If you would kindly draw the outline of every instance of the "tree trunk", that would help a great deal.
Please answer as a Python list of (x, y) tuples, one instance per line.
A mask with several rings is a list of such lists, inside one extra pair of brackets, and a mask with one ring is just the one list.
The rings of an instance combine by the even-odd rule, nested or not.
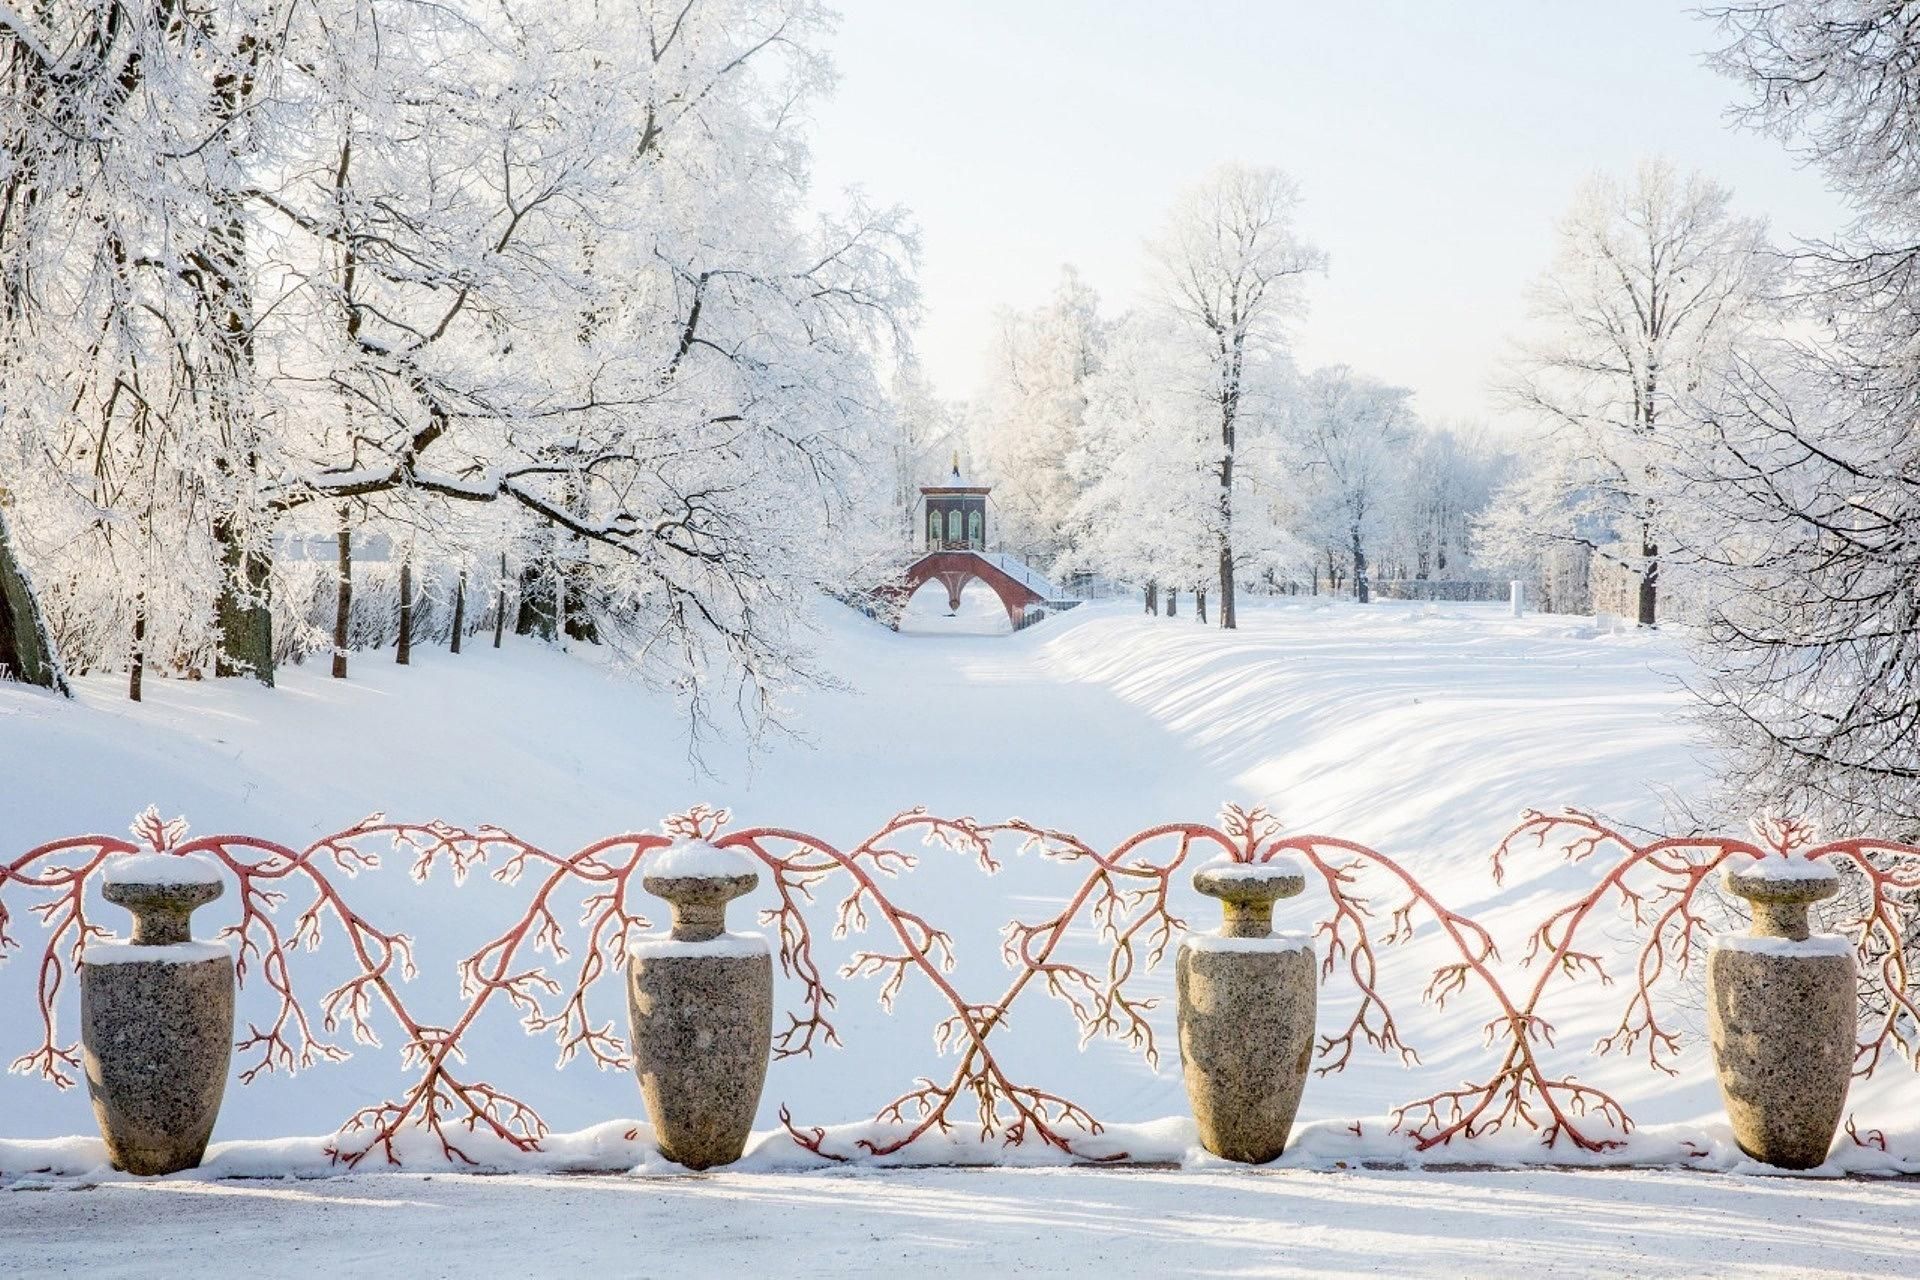
[(1167, 595), (1167, 606), (1166, 617), (1178, 617), (1178, 588), (1169, 588)]
[(10, 678), (55, 691), (65, 697), (72, 696), (42, 611), (23, 564), (16, 557), (4, 510), (0, 510), (0, 678)]
[(1203, 587), (1196, 587), (1194, 592), (1197, 617), (1197, 621), (1203, 624), (1207, 622), (1207, 590)]
[(1652, 628), (1657, 626), (1657, 600), (1659, 565), (1659, 549), (1654, 541), (1651, 528), (1643, 525), (1641, 555), (1643, 565), (1638, 584), (1638, 625)]
[(453, 613), (450, 649), (453, 654), (460, 654), (465, 620), (465, 601), (467, 578), (466, 569), (460, 571), (456, 584), (456, 592)]
[(412, 582), (410, 558), (402, 562), (399, 587), (399, 631), (397, 644), (396, 663), (400, 665), (410, 665), (412, 614)]
[(1222, 629), (1237, 629), (1234, 571), (1234, 560), (1230, 540), (1224, 534), (1220, 540), (1220, 625)]
[(1233, 515), (1232, 492), (1235, 457), (1239, 383), (1242, 366), (1241, 338), (1236, 337), (1232, 348), (1230, 380), (1220, 398), (1222, 417), (1221, 445), (1223, 449), (1219, 471), (1219, 516), (1218, 539), (1219, 605), (1220, 625), (1222, 629), (1237, 629), (1235, 563), (1232, 542)]
[(592, 582), (590, 564), (574, 560), (563, 575), (564, 603), (564, 631), (568, 638), (591, 644), (599, 644), (596, 621), (590, 605)]
[(348, 652), (351, 638), (350, 629), (352, 599), (353, 595), (351, 533), (345, 508), (343, 504), (337, 535), (337, 574), (336, 615), (333, 635), (332, 678), (345, 679), (348, 675)]
[(1369, 603), (1370, 595), (1366, 559), (1362, 544), (1360, 526), (1356, 523), (1350, 525), (1351, 552), (1354, 576), (1356, 602), (1363, 604)]
[(507, 583), (508, 567), (507, 558), (504, 552), (500, 555), (499, 577), (497, 591), (497, 601), (494, 620), (493, 647), (497, 649), (502, 646), (504, 626), (504, 617), (507, 599)]
[(1144, 588), (1145, 606), (1145, 612), (1155, 616), (1159, 615), (1158, 587), (1156, 582), (1149, 581)]
[(148, 623), (145, 596), (143, 591), (136, 597), (129, 665), (128, 697), (130, 701), (139, 702), (143, 700), (143, 688), (145, 653), (145, 641)]
[(271, 565), (269, 559), (247, 549), (242, 533), (227, 519), (216, 520), (213, 533), (222, 553), (223, 583), (216, 604), (216, 620), (219, 640), (215, 661), (215, 676), (250, 676), (271, 687), (274, 681), (271, 605)]
[(519, 605), (515, 627), (516, 635), (534, 635), (551, 642), (556, 636), (555, 606), (552, 588), (553, 578), (538, 561), (524, 565), (520, 577)]

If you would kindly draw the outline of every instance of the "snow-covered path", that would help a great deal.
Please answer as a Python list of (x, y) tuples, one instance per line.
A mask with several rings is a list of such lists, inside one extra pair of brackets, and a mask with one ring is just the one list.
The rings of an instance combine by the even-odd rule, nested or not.
[(929, 1170), (891, 1173), (715, 1174), (693, 1177), (472, 1177), (373, 1175), (314, 1182), (108, 1183), (86, 1191), (0, 1194), (0, 1253), (10, 1274), (145, 1278), (154, 1275), (642, 1276), (938, 1274), (1544, 1276), (1911, 1276), (1920, 1241), (1912, 1182), (1745, 1179), (1672, 1172), (1246, 1172)]

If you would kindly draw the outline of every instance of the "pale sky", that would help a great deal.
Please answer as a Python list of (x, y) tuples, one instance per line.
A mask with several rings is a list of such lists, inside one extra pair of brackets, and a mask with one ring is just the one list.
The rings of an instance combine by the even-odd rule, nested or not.
[(1550, 261), (1552, 226), (1586, 174), (1628, 171), (1641, 155), (1662, 154), (1732, 185), (1740, 211), (1768, 217), (1777, 236), (1831, 234), (1845, 218), (1841, 205), (1775, 141), (1731, 127), (1724, 116), (1737, 88), (1701, 64), (1719, 34), (1676, 0), (1350, 2), (1269, 0), (837, 0), (844, 19), (833, 47), (842, 82), (814, 121), (816, 192), (823, 199), (849, 185), (913, 209), (924, 233), (922, 358), (943, 397), (972, 396), (980, 382), (996, 308), (1044, 303), (1064, 262), (1077, 266), (1113, 312), (1137, 300), (1147, 281), (1142, 250), (1177, 190), (1225, 160), (1278, 165), (1293, 174), (1304, 192), (1300, 229), (1332, 258), (1293, 344), (1302, 367), (1339, 361), (1411, 387), (1429, 420), (1484, 420), (1498, 413), (1488, 390), (1509, 339), (1525, 325), (1524, 288)]

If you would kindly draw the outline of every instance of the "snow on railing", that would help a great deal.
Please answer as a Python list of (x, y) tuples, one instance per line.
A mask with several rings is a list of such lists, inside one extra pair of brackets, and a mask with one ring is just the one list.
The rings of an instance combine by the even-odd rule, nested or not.
[(1032, 569), (1023, 559), (1010, 553), (997, 551), (976, 551), (975, 553), (998, 569), (1049, 601), (1061, 598), (1061, 593), (1045, 576)]
[[(548, 1129), (533, 1104), (482, 1079), (467, 1067), (463, 1038), (490, 1005), (512, 1008), (528, 1033), (553, 1037), (560, 1064), (581, 1056), (609, 1069), (630, 1065), (626, 1036), (590, 1011), (590, 998), (647, 929), (636, 873), (655, 851), (692, 839), (745, 853), (764, 870), (762, 923), (774, 933), (789, 1006), (771, 1044), (774, 1059), (811, 1055), (841, 1040), (832, 1015), (837, 995), (817, 953), (824, 893), (833, 937), (873, 937), (838, 969), (838, 979), (875, 978), (887, 1009), (909, 981), (925, 987), (941, 1010), (933, 1039), (954, 1058), (951, 1072), (903, 1090), (849, 1144), (779, 1108), (798, 1145), (831, 1161), (886, 1156), (963, 1125), (1013, 1148), (1031, 1144), (1090, 1159), (1126, 1159), (1109, 1144), (1088, 1145), (1103, 1123), (1050, 1082), (1018, 1079), (997, 1048), (1016, 1004), (1044, 993), (1076, 1023), (1082, 1043), (1113, 1038), (1157, 1065), (1156, 1000), (1139, 988), (1188, 928), (1171, 901), (1177, 873), (1220, 858), (1250, 864), (1291, 857), (1328, 893), (1314, 929), (1322, 981), (1351, 985), (1353, 1011), (1316, 1037), (1317, 1073), (1340, 1073), (1363, 1047), (1418, 1065), (1389, 1004), (1387, 958), (1424, 931), (1440, 942), (1442, 962), (1426, 973), (1420, 999), (1442, 1008), (1457, 997), (1483, 1003), (1490, 1068), (1482, 1078), (1401, 1104), (1391, 1122), (1422, 1151), (1520, 1127), (1586, 1151), (1618, 1146), (1634, 1123), (1620, 1100), (1548, 1065), (1557, 1054), (1547, 998), (1589, 975), (1611, 983), (1603, 955), (1585, 941), (1614, 906), (1638, 933), (1619, 1023), (1594, 1052), (1639, 1054), (1669, 1074), (1679, 1035), (1660, 1014), (1661, 981), (1692, 966), (1711, 928), (1696, 901), (1708, 876), (1734, 859), (1781, 859), (1779, 874), (1835, 859), (1853, 875), (1847, 932), (1858, 961), (1868, 1022), (1859, 1040), (1856, 1074), (1870, 1075), (1890, 1048), (1912, 1060), (1920, 1017), (1908, 970), (1920, 847), (1863, 839), (1818, 843), (1795, 822), (1761, 824), (1758, 841), (1694, 836), (1637, 842), (1588, 813), (1528, 814), (1492, 855), (1496, 881), (1523, 851), (1557, 846), (1574, 863), (1615, 854), (1601, 878), (1532, 929), (1523, 961), (1537, 974), (1516, 997), (1494, 968), (1501, 954), (1489, 930), (1441, 902), (1396, 860), (1345, 838), (1285, 833), (1265, 811), (1227, 808), (1217, 824), (1171, 823), (1144, 830), (1103, 851), (1071, 833), (1015, 819), (990, 823), (907, 810), (850, 847), (778, 826), (727, 830), (725, 812), (700, 807), (666, 821), (660, 831), (616, 835), (554, 854), (500, 828), (368, 819), (299, 848), (251, 835), (186, 836), (185, 823), (142, 814), (130, 839), (93, 834), (49, 842), (0, 864), (0, 959), (19, 947), (8, 902), (23, 897), (46, 933), (37, 950), (35, 1041), (10, 1067), (71, 1088), (81, 1072), (80, 1046), (64, 1038), (63, 993), (87, 943), (106, 938), (88, 894), (118, 859), (159, 851), (202, 855), (231, 880), (240, 917), (218, 936), (234, 946), (241, 984), (264, 989), (235, 1044), (240, 1083), (332, 1062), (395, 1032), (412, 1081), (399, 1096), (361, 1107), (342, 1122), (326, 1153), (349, 1168), (376, 1152), (396, 1164), (403, 1133), (425, 1130), (450, 1162), (470, 1162), (462, 1134), (484, 1134), (520, 1151), (538, 1150)], [(461, 885), (475, 873), (532, 890), (520, 914), (456, 965), (461, 1004), (452, 1018), (430, 1019), (417, 1006), (413, 936), (355, 907), (346, 889), (396, 856), (419, 883), (443, 873)], [(1001, 955), (1011, 976), (985, 1000), (955, 985), (953, 934), (894, 895), (927, 848), (958, 854), (985, 876), (1002, 872), (1009, 847), (1076, 871), (1072, 892), (1003, 927)], [(316, 993), (303, 956), (327, 943), (344, 956), (346, 976)], [(1097, 960), (1072, 960), (1063, 943), (1095, 936)], [(580, 914), (570, 929), (561, 915), (576, 900)]]

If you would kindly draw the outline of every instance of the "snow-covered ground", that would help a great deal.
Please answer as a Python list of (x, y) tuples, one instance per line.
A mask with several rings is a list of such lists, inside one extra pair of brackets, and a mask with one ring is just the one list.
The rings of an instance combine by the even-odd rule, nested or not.
[[(1451, 906), (1480, 918), (1516, 958), (1528, 926), (1597, 872), (1544, 853), (1518, 862), (1503, 887), (1488, 877), (1487, 854), (1524, 807), (1578, 805), (1657, 827), (1668, 796), (1699, 795), (1709, 770), (1689, 744), (1684, 650), (1677, 637), (1611, 633), (1583, 619), (1505, 616), (1504, 607), (1288, 600), (1250, 606), (1237, 634), (1139, 614), (1136, 601), (1088, 605), (1016, 635), (993, 635), (992, 609), (970, 596), (957, 619), (917, 601), (907, 635), (823, 604), (826, 661), (845, 686), (798, 696), (790, 714), (801, 735), (751, 756), (735, 743), (708, 747), (700, 774), (664, 701), (577, 657), (530, 645), (417, 655), (410, 670), (361, 654), (347, 683), (295, 668), (276, 689), (153, 680), (145, 705), (125, 704), (114, 679), (82, 680), (80, 707), (0, 685), (0, 850), (87, 830), (117, 831), (149, 802), (205, 831), (247, 831), (298, 844), (380, 808), (391, 816), (498, 824), (559, 851), (707, 801), (731, 807), (737, 824), (782, 823), (849, 844), (910, 804), (987, 819), (1017, 815), (1107, 844), (1162, 820), (1212, 818), (1224, 801), (1271, 806), (1290, 828), (1349, 836), (1398, 858)], [(1130, 1155), (1186, 1164), (1177, 1172), (822, 1173), (777, 1130), (782, 1103), (804, 1124), (856, 1125), (920, 1076), (945, 1072), (929, 1036), (941, 1006), (910, 984), (892, 1017), (877, 1010), (871, 981), (837, 981), (842, 1049), (773, 1065), (747, 1170), (698, 1180), (358, 1178), (293, 1185), (216, 1181), (208, 1175), (323, 1172), (317, 1135), (403, 1081), (392, 1045), (299, 1075), (230, 1086), (209, 1169), (152, 1190), (101, 1174), (85, 1100), (18, 1075), (0, 1077), (0, 1183), (99, 1188), (85, 1195), (0, 1194), (0, 1240), (32, 1266), (82, 1265), (142, 1239), (153, 1195), (166, 1195), (171, 1238), (220, 1222), (222, 1250), (267, 1236), (318, 1243), (350, 1222), (396, 1237), (509, 1238), (516, 1215), (574, 1223), (542, 1231), (542, 1266), (631, 1242), (635, 1268), (664, 1267), (695, 1239), (726, 1242), (718, 1266), (777, 1266), (798, 1240), (813, 1268), (884, 1266), (909, 1241), (970, 1268), (1056, 1267), (1071, 1259), (1207, 1269), (1353, 1269), (1368, 1260), (1388, 1270), (1543, 1269), (1796, 1265), (1844, 1249), (1844, 1266), (1877, 1273), (1912, 1246), (1883, 1216), (1897, 1188), (1670, 1173), (1356, 1173), (1353, 1164), (1408, 1156), (1381, 1119), (1392, 1105), (1485, 1072), (1484, 1005), (1419, 1006), (1434, 950), (1431, 925), (1386, 970), (1417, 1069), (1371, 1054), (1308, 1087), (1290, 1172), (1249, 1174), (1195, 1158), (1171, 1031), (1171, 972), (1152, 975), (1165, 1052), (1156, 1072), (1125, 1046), (1101, 1040), (1079, 1051), (1073, 1021), (1041, 993), (1025, 997), (999, 1043), (1016, 1076), (1068, 1094), (1114, 1126)], [(567, 1133), (547, 1167), (655, 1170), (632, 1077), (576, 1062), (555, 1075), (551, 1041), (526, 1037), (504, 1007), (468, 1035), (470, 1057)], [(1622, 1158), (1738, 1168), (1698, 1036), (1673, 1081), (1636, 1062), (1585, 1056), (1618, 1011), (1573, 993), (1559, 1004), (1560, 1065), (1620, 1093), (1646, 1127)], [(988, 994), (1004, 981), (998, 930), (1064, 894), (1075, 873), (1009, 850), (997, 877), (933, 850), (896, 894), (955, 933), (960, 990)], [(417, 935), (423, 970), (409, 997), (457, 1009), (453, 962), (516, 916), (527, 892), (476, 880), (454, 893), (444, 877), (415, 886), (395, 867), (354, 882), (354, 902)], [(1914, 1080), (1898, 1065), (1854, 1095), (1861, 1126), (1886, 1128), (1892, 1155), (1842, 1144), (1831, 1172), (1920, 1170), (1920, 1134), (1901, 1100)], [(33, 973), (17, 956), (0, 975), (0, 1055), (26, 1050)], [(1517, 1133), (1448, 1158), (1490, 1162), (1569, 1158)], [(1280, 927), (1305, 928), (1321, 904), (1312, 894), (1281, 907)], [(1207, 929), (1218, 909), (1183, 886), (1180, 908)], [(624, 1021), (623, 994), (611, 981), (599, 991), (599, 1016)], [(1533, 1240), (1540, 1255), (1485, 1254), (1497, 1238)], [(1322, 1026), (1352, 1004), (1337, 982), (1323, 995)], [(203, 910), (203, 928), (231, 919), (225, 900)], [(962, 1145), (920, 1157), (980, 1157)]]
[(364, 1176), (326, 1181), (108, 1184), (83, 1194), (0, 1194), (0, 1252), (10, 1275), (496, 1276), (1085, 1275), (1692, 1276), (1912, 1276), (1920, 1240), (1911, 1184), (1733, 1179), (1678, 1172), (1257, 1172), (1212, 1170), (1197, 1172), (930, 1170), (885, 1173), (741, 1174), (617, 1178)]

